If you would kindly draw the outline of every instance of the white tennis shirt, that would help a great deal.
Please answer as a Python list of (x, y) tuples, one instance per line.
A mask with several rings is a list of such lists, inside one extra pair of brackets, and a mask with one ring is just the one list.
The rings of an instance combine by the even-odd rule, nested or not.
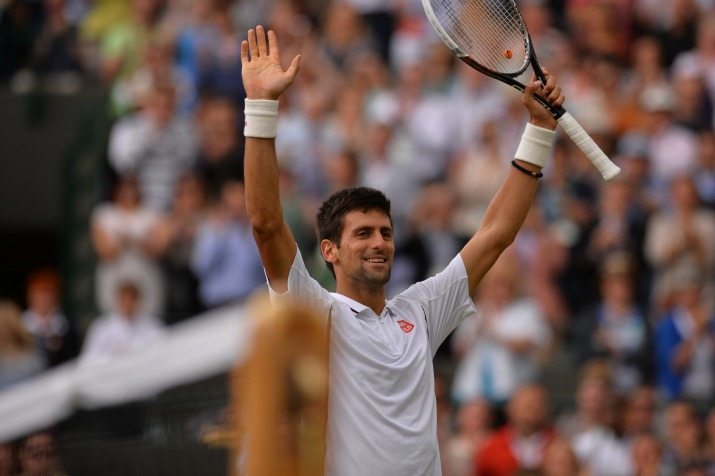
[(444, 271), (429, 279), (414, 285), (387, 302), (379, 317), (369, 308), (345, 296), (327, 291), (309, 275), (299, 251), (297, 252), (289, 274), (287, 295), (306, 299), (326, 317), (331, 316), (330, 351), (330, 377), (327, 437), (326, 474), (333, 476), (396, 476), (441, 475), (436, 429), (437, 418), (432, 359), (439, 346), (453, 329), (466, 317), (476, 311), (469, 295), (466, 269), (460, 255), (454, 258)]

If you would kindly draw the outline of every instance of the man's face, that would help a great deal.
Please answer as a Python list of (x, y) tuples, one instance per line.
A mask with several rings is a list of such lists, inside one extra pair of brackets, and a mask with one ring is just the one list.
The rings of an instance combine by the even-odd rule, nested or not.
[(372, 210), (365, 212), (355, 210), (347, 213), (343, 219), (343, 229), (339, 246), (324, 239), (323, 246), (324, 258), (333, 265), (338, 283), (351, 281), (356, 285), (366, 285), (370, 287), (382, 287), (389, 281), (394, 253), (393, 230), (389, 217), (378, 210)]
[(508, 414), (510, 423), (520, 435), (529, 435), (538, 430), (547, 422), (548, 406), (545, 392), (540, 387), (532, 386), (529, 386), (518, 389), (510, 401), (508, 407)]

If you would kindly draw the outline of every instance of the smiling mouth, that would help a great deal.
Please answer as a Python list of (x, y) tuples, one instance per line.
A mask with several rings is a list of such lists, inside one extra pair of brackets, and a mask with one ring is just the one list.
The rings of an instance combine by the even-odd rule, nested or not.
[(383, 264), (387, 263), (387, 259), (385, 258), (367, 258), (363, 261), (365, 261), (372, 264)]

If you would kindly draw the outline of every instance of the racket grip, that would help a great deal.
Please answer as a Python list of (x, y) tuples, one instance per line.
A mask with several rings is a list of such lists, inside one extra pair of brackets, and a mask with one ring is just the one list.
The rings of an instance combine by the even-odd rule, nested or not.
[(567, 134), (592, 163), (606, 181), (610, 180), (619, 174), (621, 169), (611, 161), (573, 116), (566, 112), (558, 119), (558, 123)]

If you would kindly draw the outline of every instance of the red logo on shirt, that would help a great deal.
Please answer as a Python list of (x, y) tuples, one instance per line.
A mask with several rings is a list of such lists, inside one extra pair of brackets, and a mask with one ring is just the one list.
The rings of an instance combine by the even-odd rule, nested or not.
[(401, 328), (405, 333), (407, 333), (411, 332), (414, 328), (414, 324), (404, 320), (399, 320), (397, 322)]

